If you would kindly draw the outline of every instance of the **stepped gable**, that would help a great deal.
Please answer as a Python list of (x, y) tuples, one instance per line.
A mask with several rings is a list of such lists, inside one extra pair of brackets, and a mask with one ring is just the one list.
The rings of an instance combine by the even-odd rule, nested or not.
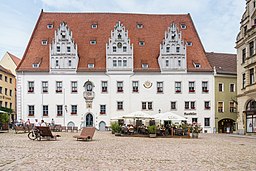
[(215, 67), (217, 73), (220, 74), (228, 74), (237, 75), (237, 58), (236, 54), (221, 53), (207, 52), (206, 55), (210, 64), (212, 67), (213, 68)]
[[(54, 33), (58, 28), (61, 22), (65, 22), (72, 31), (72, 35), (78, 46), (78, 50), (79, 62), (77, 71), (88, 71), (88, 60), (93, 58), (95, 61), (95, 67), (89, 71), (106, 71), (106, 44), (111, 36), (111, 31), (119, 20), (122, 23), (128, 31), (130, 39), (134, 49), (134, 71), (155, 71), (160, 72), (157, 58), (158, 58), (160, 51), (160, 45), (165, 35), (165, 32), (168, 28), (173, 23), (180, 27), (181, 23), (186, 25), (186, 29), (179, 29), (182, 33), (182, 37), (185, 42), (192, 42), (192, 46), (187, 46), (187, 65), (188, 71), (213, 71), (206, 57), (205, 52), (192, 20), (190, 14), (165, 15), (159, 14), (136, 14), (114, 13), (67, 13), (45, 12), (42, 11), (37, 22), (25, 52), (21, 62), (16, 71), (49, 71), (49, 45), (54, 37)], [(40, 66), (37, 69), (32, 67), (33, 62), (38, 58), (42, 59)], [(142, 70), (141, 61), (147, 61), (149, 67), (145, 70)], [(195, 68), (193, 61), (200, 61), (201, 68)], [(48, 40), (48, 46), (42, 45), (42, 40)], [(139, 46), (139, 41), (145, 41), (145, 46)], [(95, 40), (98, 42), (94, 45), (90, 44), (90, 40)], [(53, 28), (48, 30), (47, 24), (53, 24)], [(97, 28), (93, 30), (91, 25), (97, 23)], [(143, 28), (137, 28), (136, 26), (138, 23), (143, 25)]]

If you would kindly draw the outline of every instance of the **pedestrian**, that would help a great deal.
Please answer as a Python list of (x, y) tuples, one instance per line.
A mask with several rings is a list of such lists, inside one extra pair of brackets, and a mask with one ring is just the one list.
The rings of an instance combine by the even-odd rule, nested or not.
[(47, 124), (43, 121), (45, 120), (41, 120), (41, 122), (40, 126), (45, 126), (46, 128)]
[(39, 124), (38, 119), (35, 119), (35, 126), (40, 126), (40, 122)]
[(55, 124), (55, 122), (53, 118), (52, 117), (51, 126), (54, 126)]

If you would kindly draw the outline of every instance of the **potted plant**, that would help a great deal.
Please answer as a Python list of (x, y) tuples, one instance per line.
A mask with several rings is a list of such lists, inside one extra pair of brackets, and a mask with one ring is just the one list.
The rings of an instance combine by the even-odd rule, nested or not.
[(192, 138), (198, 138), (199, 133), (203, 130), (202, 129), (200, 125), (201, 124), (199, 124), (195, 122), (193, 122), (190, 128), (192, 134)]
[(120, 133), (121, 136), (121, 126), (116, 122), (112, 122), (111, 125), (112, 134), (115, 134), (117, 137)]
[(9, 119), (9, 115), (7, 113), (3, 113), (1, 114), (0, 112), (0, 121), (2, 125), (2, 130), (8, 130), (9, 129), (8, 125)]
[(156, 137), (156, 126), (154, 125), (152, 125), (148, 127), (148, 129), (149, 137), (152, 138)]

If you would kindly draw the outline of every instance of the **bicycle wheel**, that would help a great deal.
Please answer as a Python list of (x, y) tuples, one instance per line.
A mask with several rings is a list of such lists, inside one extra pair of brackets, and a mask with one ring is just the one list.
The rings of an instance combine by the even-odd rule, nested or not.
[(36, 134), (32, 131), (33, 132), (29, 132), (28, 137), (30, 140), (35, 140), (37, 138)]

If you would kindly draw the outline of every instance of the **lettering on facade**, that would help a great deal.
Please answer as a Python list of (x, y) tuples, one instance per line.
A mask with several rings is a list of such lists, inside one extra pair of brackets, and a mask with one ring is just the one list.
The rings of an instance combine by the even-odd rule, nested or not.
[(193, 112), (187, 112), (189, 113), (185, 112), (184, 111), (184, 115), (197, 115), (197, 113)]

